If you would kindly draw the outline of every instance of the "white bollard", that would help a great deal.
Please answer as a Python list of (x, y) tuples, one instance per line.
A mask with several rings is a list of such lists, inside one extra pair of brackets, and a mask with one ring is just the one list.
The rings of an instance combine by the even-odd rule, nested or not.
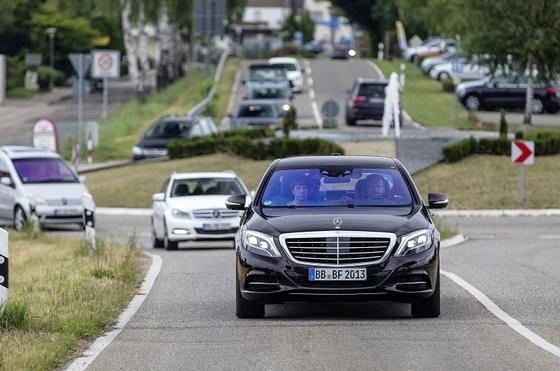
[(378, 43), (378, 47), (377, 58), (380, 62), (381, 61), (384, 59), (384, 44), (382, 43)]
[(87, 163), (90, 164), (92, 163), (93, 144), (92, 133), (88, 133), (87, 144)]
[(85, 237), (91, 249), (94, 250), (96, 249), (96, 236), (94, 216), (95, 204), (91, 195), (87, 194), (82, 195), (82, 199), (84, 210), (84, 225)]
[(1, 312), (5, 304), (7, 304), (9, 296), (9, 262), (8, 258), (9, 252), (9, 245), (8, 232), (0, 228), (0, 310)]

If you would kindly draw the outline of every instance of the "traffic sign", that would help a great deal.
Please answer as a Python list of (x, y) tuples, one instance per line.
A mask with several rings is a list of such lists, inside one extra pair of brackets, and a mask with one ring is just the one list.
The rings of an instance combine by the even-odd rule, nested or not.
[(118, 78), (120, 75), (120, 52), (117, 50), (95, 50), (92, 54), (93, 58), (92, 73), (92, 77), (97, 78)]
[[(71, 53), (70, 55), (69, 53), (69, 58), (74, 69), (77, 75), (80, 76), (80, 74), (85, 74), (91, 63), (92, 58), (90, 54)], [(82, 65), (82, 69), (80, 69), (80, 62), (79, 62), (81, 55), (83, 59)]]
[(40, 119), (33, 125), (32, 130), (32, 139), (33, 147), (37, 148), (41, 148), (49, 150), (56, 152), (58, 151), (57, 134), (56, 126), (54, 122), (48, 119)]
[(329, 119), (335, 118), (338, 115), (339, 111), (339, 106), (336, 101), (335, 101), (331, 99), (324, 102), (321, 108), (321, 112), (322, 112), (324, 118)]
[(460, 60), (454, 60), (456, 61), (452, 61), (452, 72), (455, 73), (463, 73), (464, 66), (464, 62)]
[(516, 140), (512, 142), (511, 155), (512, 163), (518, 165), (532, 165), (534, 162), (534, 142), (530, 141)]

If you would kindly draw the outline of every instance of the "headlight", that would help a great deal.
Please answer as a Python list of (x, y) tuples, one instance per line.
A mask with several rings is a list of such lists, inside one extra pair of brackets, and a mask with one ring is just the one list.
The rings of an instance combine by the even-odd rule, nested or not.
[(394, 256), (402, 256), (419, 253), (424, 251), (430, 248), (432, 243), (432, 232), (428, 229), (424, 229), (407, 234), (402, 236), (400, 244)]
[(282, 107), (283, 110), (285, 111), (289, 111), (290, 109), (290, 105), (286, 104), (285, 103)]
[(188, 211), (184, 211), (179, 209), (174, 208), (171, 210), (171, 214), (175, 217), (182, 218), (191, 218), (190, 214)]
[(242, 233), (242, 237), (243, 245), (246, 249), (250, 251), (264, 256), (275, 257), (281, 257), (275, 245), (273, 237), (262, 233), (250, 230), (244, 230)]
[(356, 56), (357, 52), (353, 49), (350, 49), (348, 52), (349, 56), (353, 57)]
[(143, 155), (143, 149), (137, 146), (133, 146), (132, 151), (133, 155)]
[(44, 206), (48, 205), (47, 201), (41, 197), (35, 196), (31, 195), (33, 196), (30, 196), (30, 200), (29, 201), (31, 206)]

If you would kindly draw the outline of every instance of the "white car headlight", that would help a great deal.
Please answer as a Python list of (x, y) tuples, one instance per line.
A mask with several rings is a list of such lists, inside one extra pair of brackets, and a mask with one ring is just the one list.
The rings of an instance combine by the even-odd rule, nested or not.
[(416, 231), (402, 236), (401, 241), (397, 250), (394, 256), (402, 256), (419, 253), (427, 250), (431, 247), (432, 243), (432, 234), (431, 230), (427, 229)]
[(250, 251), (264, 256), (275, 257), (279, 257), (281, 256), (276, 247), (274, 241), (274, 237), (262, 233), (250, 230), (244, 230), (242, 233), (242, 237), (243, 245), (246, 249)]
[(46, 200), (42, 198), (37, 196), (31, 195), (29, 201), (31, 206), (44, 206), (48, 205), (47, 201)]
[(288, 111), (290, 110), (290, 105), (288, 104), (283, 104), (282, 109), (287, 112)]
[(171, 213), (174, 217), (190, 219), (191, 217), (189, 212), (188, 211), (184, 211), (176, 208), (172, 208), (174, 209), (171, 209)]
[(133, 155), (143, 155), (143, 149), (137, 146), (133, 146), (132, 151)]

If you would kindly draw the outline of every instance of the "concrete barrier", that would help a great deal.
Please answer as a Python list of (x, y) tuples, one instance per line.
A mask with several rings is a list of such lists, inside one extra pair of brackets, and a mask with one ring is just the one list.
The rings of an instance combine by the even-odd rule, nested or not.
[(8, 232), (0, 228), (0, 309), (7, 303), (9, 295), (9, 262), (8, 258), (9, 246)]

